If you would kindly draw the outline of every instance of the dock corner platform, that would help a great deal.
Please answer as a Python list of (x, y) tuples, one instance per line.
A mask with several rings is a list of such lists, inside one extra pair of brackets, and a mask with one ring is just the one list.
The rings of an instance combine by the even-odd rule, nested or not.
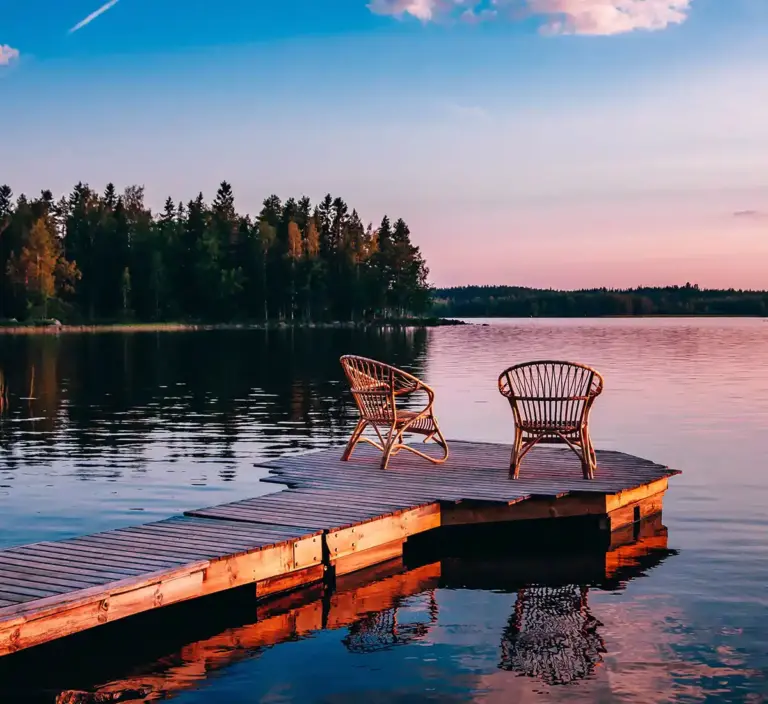
[(72, 539), (14, 547), (0, 551), (0, 656), (156, 608), (253, 583), (257, 599), (326, 579), (328, 575), (338, 577), (402, 555), (407, 539), (442, 527), (587, 517), (596, 520), (601, 531), (612, 533), (660, 513), (669, 478), (679, 472), (643, 459), (618, 452), (598, 451), (598, 472), (594, 480), (583, 480), (578, 459), (568, 450), (541, 448), (530, 453), (523, 463), (519, 480), (509, 479), (509, 445), (450, 441), (451, 455), (446, 464), (434, 466), (407, 452), (396, 455), (386, 470), (380, 469), (377, 452), (365, 445), (358, 448), (349, 462), (342, 462), (340, 448), (282, 457), (263, 464), (271, 474), (264, 480), (286, 486), (272, 494), (196, 510), (166, 520)]

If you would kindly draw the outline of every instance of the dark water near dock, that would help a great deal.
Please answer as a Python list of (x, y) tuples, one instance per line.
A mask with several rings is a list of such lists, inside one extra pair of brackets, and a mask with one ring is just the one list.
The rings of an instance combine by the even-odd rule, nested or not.
[[(614, 580), (596, 576), (593, 556), (566, 551), (521, 560), (514, 545), (500, 544), (479, 564), (467, 555), (439, 560), (341, 590), (329, 600), (310, 598), (290, 616), (275, 615), (256, 626), (250, 606), (218, 622), (179, 629), (189, 639), (139, 658), (139, 638), (123, 639), (110, 658), (110, 673), (61, 685), (93, 693), (102, 685), (125, 692), (152, 673), (152, 695), (138, 689), (130, 702), (172, 696), (179, 702), (528, 701), (765, 701), (768, 697), (768, 453), (764, 439), (768, 425), (768, 325), (759, 320), (491, 321), (492, 325), (405, 331), (338, 330), (76, 334), (0, 337), (0, 366), (9, 394), (0, 419), (0, 547), (71, 536), (161, 518), (192, 508), (274, 491), (252, 463), (282, 454), (344, 443), (354, 422), (337, 357), (345, 351), (374, 356), (416, 372), (437, 390), (437, 415), (448, 438), (508, 442), (512, 416), (496, 388), (497, 373), (506, 365), (534, 358), (566, 358), (595, 365), (606, 376), (606, 390), (594, 408), (592, 433), (597, 448), (622, 450), (682, 469), (665, 498), (666, 540), (653, 533), (625, 562), (626, 569)], [(0, 700), (55, 701), (55, 690), (31, 679), (29, 688), (4, 695), (0, 679)], [(515, 617), (543, 624), (540, 629), (515, 631)], [(541, 577), (542, 565), (562, 567), (551, 583)], [(556, 632), (555, 645), (540, 634)]]

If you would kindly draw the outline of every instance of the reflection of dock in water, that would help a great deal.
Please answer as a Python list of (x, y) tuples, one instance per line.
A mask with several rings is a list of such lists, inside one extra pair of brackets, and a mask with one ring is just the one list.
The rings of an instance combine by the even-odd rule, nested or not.
[[(666, 530), (657, 519), (643, 524), (639, 535), (628, 534), (626, 542), (573, 558), (559, 566), (560, 555), (452, 557), (414, 556), (427, 563), (408, 569), (401, 558), (338, 578), (334, 586), (319, 584), (257, 602), (243, 591), (213, 598), (222, 604), (206, 605), (207, 618), (200, 619), (200, 603), (184, 604), (143, 616), (147, 621), (138, 627), (133, 619), (76, 636), (77, 643), (68, 647), (60, 641), (0, 661), (0, 699), (12, 697), (14, 680), (19, 691), (28, 686), (33, 671), (37, 686), (56, 696), (58, 704), (78, 704), (162, 698), (198, 686), (215, 672), (241, 661), (258, 657), (266, 648), (307, 637), (320, 630), (347, 630), (340, 640), (347, 651), (361, 656), (430, 638), (431, 631), (440, 621), (440, 588), (480, 589), (515, 593), (517, 597), (507, 624), (501, 623), (498, 667), (551, 684), (566, 683), (589, 675), (604, 653), (599, 622), (589, 612), (588, 597), (590, 589), (616, 589), (662, 562), (669, 554)], [(186, 642), (165, 644), (166, 651), (134, 656), (133, 664), (126, 666), (121, 642), (142, 643), (142, 638), (128, 635), (138, 628), (139, 633), (165, 634), (170, 640), (182, 633)], [(87, 671), (87, 663), (118, 649), (124, 672), (114, 672), (114, 658), (104, 656), (103, 672)]]
[(478, 548), (471, 540), (457, 549), (455, 544), (451, 546), (452, 556), (442, 558), (441, 572), (444, 583), (460, 588), (515, 592), (530, 584), (557, 586), (572, 584), (584, 584), (606, 590), (621, 589), (624, 583), (659, 564), (674, 552), (668, 548), (667, 529), (663, 524), (661, 515), (656, 515), (643, 522), (612, 534), (608, 546), (593, 550), (575, 549), (570, 545), (545, 559), (538, 549), (503, 559), (496, 558), (490, 546), (478, 555)]

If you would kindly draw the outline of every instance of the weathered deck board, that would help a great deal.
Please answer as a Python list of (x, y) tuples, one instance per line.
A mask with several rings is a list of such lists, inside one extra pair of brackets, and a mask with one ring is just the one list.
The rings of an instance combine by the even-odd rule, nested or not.
[[(283, 526), (253, 526), (249, 524), (231, 525), (224, 523), (217, 526), (218, 530), (226, 531), (226, 543), (209, 543), (196, 520), (178, 517), (133, 528), (124, 528), (83, 537), (53, 542), (42, 542), (0, 551), (0, 593), (9, 595), (0, 598), (21, 603), (52, 595), (69, 593), (139, 575), (203, 560), (218, 559), (251, 551), (306, 536), (310, 531), (287, 529)], [(77, 576), (81, 570), (87, 577)]]
[(578, 459), (567, 450), (538, 448), (525, 458), (518, 481), (508, 475), (509, 446), (451, 441), (451, 456), (444, 465), (433, 465), (405, 451), (393, 458), (387, 470), (379, 469), (380, 454), (368, 446), (359, 446), (350, 462), (340, 462), (341, 448), (280, 458), (267, 463), (271, 475), (263, 480), (288, 486), (272, 494), (200, 509), (162, 521), (58, 541), (47, 541), (0, 550), (0, 656), (8, 653), (167, 604), (247, 584), (256, 584), (256, 595), (267, 595), (321, 579), (329, 567), (341, 576), (402, 554), (403, 543), (411, 536), (446, 525), (591, 515), (616, 516), (610, 527), (625, 525), (659, 511), (668, 478), (678, 472), (640, 458), (616, 452), (598, 452), (598, 470), (595, 480), (583, 480)]
[(432, 465), (405, 451), (392, 459), (386, 472), (379, 469), (379, 453), (369, 446), (359, 446), (349, 462), (342, 462), (337, 449), (280, 458), (263, 464), (274, 474), (274, 480), (305, 491), (321, 488), (343, 495), (356, 492), (365, 496), (409, 497), (427, 500), (457, 501), (468, 500), (514, 503), (535, 496), (557, 497), (576, 492), (612, 494), (632, 489), (678, 473), (656, 463), (619, 452), (598, 451), (598, 470), (595, 480), (583, 480), (578, 459), (568, 449), (537, 448), (525, 457), (519, 480), (511, 480), (508, 475), (510, 448), (504, 445), (450, 441), (451, 455), (444, 465)]
[(309, 530), (314, 529), (333, 530), (388, 516), (397, 511), (431, 502), (406, 502), (404, 506), (394, 509), (385, 504), (373, 505), (369, 508), (361, 508), (347, 504), (343, 497), (337, 497), (336, 506), (328, 506), (326, 497), (320, 496), (317, 501), (313, 495), (300, 495), (288, 490), (276, 494), (188, 512), (188, 516), (203, 517), (211, 519), (226, 519), (254, 523), (266, 523), (278, 520)]

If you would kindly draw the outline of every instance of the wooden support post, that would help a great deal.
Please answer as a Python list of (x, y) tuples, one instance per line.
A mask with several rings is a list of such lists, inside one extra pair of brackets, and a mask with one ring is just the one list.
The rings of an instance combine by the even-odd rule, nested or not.
[(325, 536), (330, 563), (334, 568), (337, 577), (377, 563), (397, 557), (402, 554), (403, 544), (409, 536), (424, 532), (440, 525), (441, 517), (440, 505), (436, 503), (414, 509), (399, 512), (389, 516), (359, 524), (353, 527), (330, 532)]
[(608, 515), (608, 519), (611, 532), (621, 529), (626, 526), (637, 524), (646, 519), (654, 515), (662, 512), (663, 505), (664, 491), (658, 493), (620, 507), (612, 511)]
[(296, 589), (313, 583), (320, 582), (324, 579), (326, 566), (322, 564), (318, 564), (313, 566), (265, 579), (256, 583), (256, 597), (261, 598), (278, 593), (292, 591)]

